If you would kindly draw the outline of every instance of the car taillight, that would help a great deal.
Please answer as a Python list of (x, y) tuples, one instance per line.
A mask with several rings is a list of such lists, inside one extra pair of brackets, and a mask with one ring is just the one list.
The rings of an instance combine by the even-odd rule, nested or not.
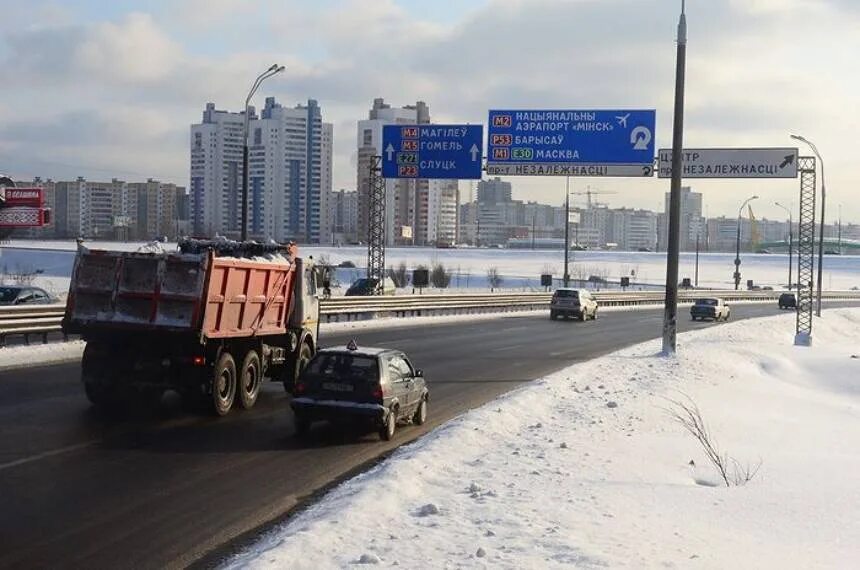
[(383, 390), (381, 385), (376, 385), (373, 390), (372, 392), (372, 396), (377, 399), (382, 399), (383, 397)]
[(195, 366), (203, 366), (205, 363), (205, 358), (202, 356), (194, 356), (192, 359), (192, 364)]
[(304, 393), (306, 390), (306, 386), (305, 384), (301, 382), (297, 382), (295, 385), (294, 390), (294, 394), (298, 395)]

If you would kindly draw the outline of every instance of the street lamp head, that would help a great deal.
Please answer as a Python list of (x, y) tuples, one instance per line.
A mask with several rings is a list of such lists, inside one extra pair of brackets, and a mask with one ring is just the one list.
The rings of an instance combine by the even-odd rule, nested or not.
[(285, 66), (283, 64), (276, 69), (276, 72), (283, 72), (285, 70)]
[(278, 64), (274, 64), (267, 70), (270, 71), (274, 71), (278, 69)]
[(759, 197), (758, 195), (754, 195), (749, 199), (751, 200), (758, 199)]

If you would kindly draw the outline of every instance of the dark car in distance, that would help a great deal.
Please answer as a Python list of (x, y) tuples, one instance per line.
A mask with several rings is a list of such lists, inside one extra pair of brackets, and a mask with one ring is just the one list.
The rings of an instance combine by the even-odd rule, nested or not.
[(361, 278), (355, 281), (345, 292), (345, 296), (369, 296), (378, 294), (385, 295), (394, 295), (396, 291), (395, 284), (391, 278), (387, 277), (383, 279), (382, 284), (375, 278)]
[(404, 353), (394, 349), (358, 347), (352, 340), (347, 346), (321, 349), (309, 362), (296, 383), (291, 404), (295, 417), (295, 429), (298, 437), (307, 434), (313, 421), (324, 421), (345, 426), (377, 429), (382, 440), (389, 440), (393, 437), (398, 423), (407, 422), (420, 425), (426, 422), (429, 393), (421, 370), (416, 368)]
[(794, 293), (782, 293), (778, 300), (778, 304), (780, 309), (792, 309), (797, 307), (797, 301), (796, 297)]
[(0, 306), (43, 304), (49, 304), (59, 302), (42, 288), (23, 286), (0, 286)]

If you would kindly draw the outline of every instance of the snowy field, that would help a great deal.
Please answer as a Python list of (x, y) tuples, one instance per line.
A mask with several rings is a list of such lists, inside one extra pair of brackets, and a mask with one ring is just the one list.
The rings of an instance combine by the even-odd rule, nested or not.
[[(547, 270), (558, 278), (563, 274), (563, 252), (558, 250), (448, 249), (418, 248), (386, 248), (386, 267), (393, 268), (404, 262), (410, 271), (420, 264), (429, 265), (440, 262), (454, 275), (449, 287), (465, 289), (487, 289), (487, 269), (494, 266), (504, 278), (503, 289), (539, 290), (539, 275)], [(659, 286), (665, 282), (665, 253), (592, 251), (572, 252), (571, 277), (584, 280), (593, 275), (616, 281), (622, 276), (628, 276), (635, 282)], [(10, 271), (19, 268), (40, 268), (47, 276), (69, 277), (76, 246), (74, 242), (35, 241), (14, 241), (0, 248), (0, 266)], [(782, 287), (788, 282), (788, 257), (783, 254), (742, 254), (741, 270), (744, 285), (751, 278), (756, 284)], [(337, 279), (346, 286), (363, 275), (366, 258), (366, 247), (320, 247), (300, 246), (300, 255), (324, 258), (335, 265), (348, 260), (358, 268), (337, 270)], [(847, 289), (860, 286), (860, 256), (825, 256), (822, 287), (829, 289)], [(733, 288), (734, 254), (722, 253), (702, 253), (699, 265), (699, 284), (704, 287)], [(680, 276), (695, 279), (695, 254), (681, 253)], [(143, 243), (86, 242), (89, 248), (136, 250)], [(169, 248), (176, 244), (164, 244)]]
[[(738, 322), (681, 334), (677, 359), (657, 356), (659, 342), (650, 342), (569, 368), (455, 419), (415, 443), (401, 448), (377, 467), (341, 485), (227, 564), (231, 567), (311, 569), (351, 568), (358, 564), (410, 568), (852, 568), (860, 558), (860, 494), (856, 486), (860, 465), (860, 309), (833, 309), (815, 321), (813, 348), (792, 346), (794, 315)], [(700, 445), (669, 415), (670, 401), (688, 397), (697, 404), (719, 448), (743, 465), (762, 464), (755, 478), (744, 486), (726, 487), (708, 462)]]

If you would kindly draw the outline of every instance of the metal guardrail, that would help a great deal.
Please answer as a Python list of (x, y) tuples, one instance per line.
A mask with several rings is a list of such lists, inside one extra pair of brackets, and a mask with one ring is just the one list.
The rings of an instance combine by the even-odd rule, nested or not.
[(8, 336), (19, 335), (24, 337), (25, 343), (29, 344), (32, 335), (37, 335), (41, 337), (43, 342), (47, 342), (48, 333), (61, 332), (60, 324), (64, 313), (65, 305), (30, 305), (26, 306), (20, 306), (0, 307), (0, 347), (4, 347)]
[[(467, 293), (463, 294), (440, 294), (367, 297), (338, 297), (321, 301), (321, 318), (328, 322), (372, 319), (382, 317), (397, 317), (443, 315), (466, 313), (521, 311), (547, 308), (553, 293)], [(48, 334), (61, 331), (60, 323), (64, 313), (64, 305), (34, 305), (18, 307), (0, 307), (0, 347), (5, 346), (6, 338), (13, 335), (23, 335), (28, 345), (32, 335), (39, 335), (46, 343)], [(687, 304), (700, 297), (720, 297), (729, 302), (740, 301), (776, 301), (782, 291), (687, 290), (679, 292), (679, 301)], [(662, 304), (664, 297), (663, 291), (642, 291), (632, 292), (607, 291), (591, 292), (601, 306), (629, 306)], [(823, 298), (830, 300), (860, 300), (860, 291), (823, 291)]]

